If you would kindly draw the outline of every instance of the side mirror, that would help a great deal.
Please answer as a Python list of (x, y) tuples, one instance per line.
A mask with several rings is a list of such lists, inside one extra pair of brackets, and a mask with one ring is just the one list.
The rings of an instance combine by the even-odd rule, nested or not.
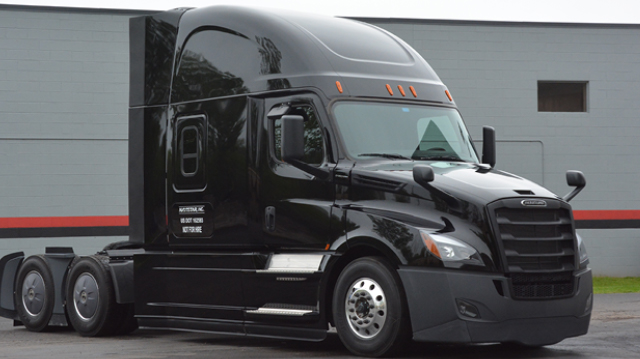
[(292, 163), (292, 160), (301, 160), (304, 155), (304, 119), (302, 116), (294, 115), (286, 115), (281, 117), (281, 153), (283, 161), (288, 163)]
[(413, 177), (416, 182), (425, 188), (428, 184), (428, 183), (434, 181), (435, 177), (434, 172), (432, 167), (427, 165), (415, 165), (413, 168)]
[(327, 169), (312, 166), (302, 161), (304, 154), (304, 117), (297, 115), (285, 115), (281, 117), (281, 153), (283, 161), (324, 181), (330, 177), (331, 172)]
[(586, 186), (586, 180), (583, 173), (579, 171), (575, 171), (569, 170), (571, 171), (567, 171), (566, 175), (567, 183), (569, 186), (582, 188)]
[(568, 186), (577, 187), (573, 191), (563, 197), (564, 200), (568, 202), (576, 196), (586, 185), (586, 178), (582, 172), (578, 171), (569, 170), (566, 174), (566, 178)]
[(488, 126), (483, 126), (483, 146), (482, 163), (488, 164), (493, 168), (496, 162), (496, 151), (495, 128)]

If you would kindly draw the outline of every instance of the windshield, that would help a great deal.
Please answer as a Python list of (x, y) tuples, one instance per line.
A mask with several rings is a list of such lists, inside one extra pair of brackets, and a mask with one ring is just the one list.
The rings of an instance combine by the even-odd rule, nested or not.
[(388, 158), (424, 160), (479, 162), (465, 126), (459, 114), (456, 109), (400, 104), (364, 102), (337, 102), (334, 107), (335, 118), (343, 137), (347, 150), (352, 157), (357, 158), (383, 157)]

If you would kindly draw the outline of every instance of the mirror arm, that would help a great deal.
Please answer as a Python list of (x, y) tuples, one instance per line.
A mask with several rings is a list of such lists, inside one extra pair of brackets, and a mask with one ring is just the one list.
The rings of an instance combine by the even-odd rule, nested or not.
[(577, 187), (573, 189), (573, 191), (561, 198), (567, 202), (568, 202), (572, 199), (580, 192), (581, 192), (584, 187), (584, 186), (580, 187)]
[(321, 180), (326, 180), (330, 178), (331, 172), (329, 169), (326, 169), (312, 166), (302, 161), (295, 159), (284, 159), (284, 161), (292, 166), (312, 175)]

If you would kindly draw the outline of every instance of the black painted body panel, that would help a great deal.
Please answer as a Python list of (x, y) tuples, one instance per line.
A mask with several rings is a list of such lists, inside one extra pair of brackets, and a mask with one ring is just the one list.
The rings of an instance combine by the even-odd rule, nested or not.
[(554, 194), (534, 183), (513, 175), (474, 164), (441, 162), (434, 166), (435, 178), (430, 187), (426, 188), (414, 182), (411, 171), (413, 166), (424, 161), (372, 160), (367, 163), (357, 163), (352, 171), (353, 179), (358, 174), (393, 182), (398, 189), (384, 191), (369, 184), (353, 185), (347, 192), (349, 197), (337, 202), (351, 207), (347, 214), (347, 231), (351, 244), (356, 237), (386, 243), (387, 248), (392, 248), (401, 265), (439, 266), (443, 264), (427, 254), (417, 229), (426, 229), (434, 232), (444, 230), (448, 222), (447, 234), (473, 246), (480, 254), (486, 267), (473, 269), (484, 271), (498, 271), (501, 267), (499, 249), (496, 244), (486, 208), (487, 204), (501, 198), (530, 198), (518, 194), (515, 190), (527, 190), (533, 192), (537, 198), (558, 199)]
[(167, 229), (165, 205), (165, 141), (167, 129), (167, 107), (155, 106), (154, 107), (134, 108), (129, 109), (129, 191), (130, 241), (153, 245), (165, 242)]
[(169, 97), (169, 86), (171, 79), (171, 72), (173, 68), (173, 59), (175, 50), (179, 19), (187, 9), (176, 9), (149, 16), (138, 17), (130, 19), (130, 57), (131, 61), (130, 82), (130, 96), (129, 101), (130, 107), (149, 106), (167, 104)]
[(136, 306), (136, 315), (143, 317), (177, 317), (215, 319), (243, 322), (243, 296), (241, 283), (243, 270), (252, 270), (253, 264), (249, 255), (226, 253), (184, 254), (150, 253), (135, 256), (134, 275)]
[[(506, 286), (508, 281), (501, 275), (405, 267), (398, 271), (406, 290), (413, 294), (407, 299), (412, 318), (413, 338), (418, 341), (463, 343), (512, 342), (528, 345), (539, 346), (558, 342), (566, 338), (586, 334), (589, 324), (592, 306), (592, 275), (589, 269), (575, 273), (581, 288), (574, 297), (535, 302), (514, 300), (508, 292), (500, 293), (493, 282), (499, 282)], [(455, 303), (459, 298), (478, 307), (478, 315), (475, 319), (461, 315)], [(436, 307), (437, 311), (429, 310)]]

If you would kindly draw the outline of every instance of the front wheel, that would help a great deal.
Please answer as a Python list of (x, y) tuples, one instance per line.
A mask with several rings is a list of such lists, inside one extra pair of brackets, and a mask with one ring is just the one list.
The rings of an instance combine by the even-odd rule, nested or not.
[(365, 257), (357, 260), (349, 264), (342, 272), (337, 281), (333, 298), (334, 320), (339, 337), (345, 346), (354, 354), (366, 356), (381, 356), (398, 351), (409, 338), (409, 324), (403, 292), (399, 285), (399, 279), (394, 270), (384, 258), (372, 257)]

